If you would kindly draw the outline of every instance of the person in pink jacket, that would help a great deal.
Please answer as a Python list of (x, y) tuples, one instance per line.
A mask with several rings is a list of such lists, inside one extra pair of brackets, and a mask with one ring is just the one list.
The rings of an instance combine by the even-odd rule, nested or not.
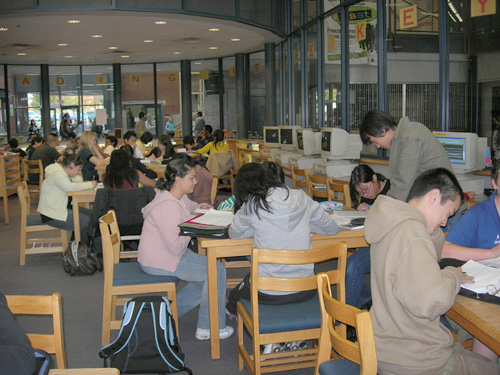
[[(207, 261), (206, 257), (193, 252), (188, 248), (191, 238), (186, 236), (179, 236), (179, 224), (193, 217), (193, 213), (197, 207), (209, 208), (208, 203), (198, 204), (190, 200), (187, 195), (192, 193), (197, 182), (195, 166), (191, 160), (175, 159), (168, 163), (165, 172), (165, 178), (160, 178), (156, 186), (159, 190), (153, 200), (142, 209), (144, 223), (138, 250), (138, 260), (143, 271), (149, 274), (156, 275), (174, 276), (188, 283), (184, 288), (177, 293), (178, 313), (179, 318), (200, 304), (197, 326), (196, 337), (199, 340), (210, 340), (208, 297), (207, 270)], [(224, 328), (220, 329), (219, 338), (224, 339), (230, 337), (235, 330), (231, 327), (226, 325), (225, 305), (226, 281), (226, 272), (224, 267), (219, 261), (217, 265), (219, 312), (219, 326)]]

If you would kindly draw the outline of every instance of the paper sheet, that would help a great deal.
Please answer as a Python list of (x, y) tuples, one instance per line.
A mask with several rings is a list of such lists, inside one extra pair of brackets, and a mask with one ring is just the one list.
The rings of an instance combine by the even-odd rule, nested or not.
[(462, 284), (461, 286), (466, 289), (479, 293), (489, 293), (500, 290), (500, 269), (495, 268), (479, 263), (475, 261), (470, 260), (462, 266), (462, 271), (468, 275), (474, 277), (475, 284)]
[(192, 220), (193, 223), (212, 225), (222, 226), (226, 226), (230, 225), (235, 215), (231, 212), (221, 211), (211, 209), (207, 213), (200, 217)]

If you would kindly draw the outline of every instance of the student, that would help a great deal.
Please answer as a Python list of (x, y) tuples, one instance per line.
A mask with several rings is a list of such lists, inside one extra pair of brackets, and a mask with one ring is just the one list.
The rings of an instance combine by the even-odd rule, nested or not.
[(33, 154), (43, 143), (44, 142), (42, 137), (38, 136), (35, 136), (31, 138), (31, 143), (28, 147), (26, 151), (27, 153), (27, 158), (28, 160), (32, 160)]
[[(45, 177), (41, 188), (40, 199), (37, 210), (41, 215), (42, 222), (53, 227), (69, 231), (74, 231), (73, 209), (68, 207), (68, 192), (84, 190), (93, 188), (97, 186), (97, 181), (90, 181), (82, 182), (80, 175), (84, 161), (80, 154), (65, 154), (61, 163), (55, 163), (48, 166), (45, 171)], [(79, 210), (80, 226), (80, 231), (84, 236), (89, 219), (90, 210), (80, 206)], [(81, 240), (86, 243), (86, 237)]]
[(451, 333), (440, 321), (440, 317), (450, 309), (460, 288), (460, 284), (473, 282), (472, 278), (462, 273), (460, 268), (448, 267), (440, 270), (438, 261), (444, 238), (441, 227), (446, 225), (447, 220), (460, 208), (462, 191), (456, 177), (447, 168), (437, 168), (426, 171), (415, 180), (405, 203), (387, 196), (379, 196), (369, 212), (364, 229), (365, 238), (371, 245), (371, 259), (372, 265), (371, 280), (373, 305), (370, 311), (377, 353), (379, 374), (392, 374), (396, 375), (419, 374), (431, 375), (444, 374), (500, 374), (500, 366), (484, 357), (466, 350), (458, 343), (454, 343)]
[[(338, 227), (334, 220), (323, 209), (319, 204), (306, 195), (304, 191), (288, 188), (284, 183), (284, 175), (280, 166), (275, 163), (269, 163), (265, 166), (255, 163), (248, 163), (241, 167), (235, 181), (235, 216), (229, 230), (229, 237), (236, 239), (253, 237), (253, 246), (260, 248), (295, 250), (310, 249), (310, 233), (318, 233), (332, 236), (338, 232)], [(284, 265), (259, 265), (258, 274), (263, 276), (290, 277), (306, 277), (314, 274), (314, 264), (285, 266)], [(306, 291), (297, 293), (265, 292), (259, 292), (259, 302), (266, 304), (285, 304), (303, 301), (313, 297), (316, 292)], [(250, 299), (249, 273), (240, 285), (231, 292), (227, 308), (230, 313), (235, 314), (237, 301), (241, 298)]]
[(390, 188), (390, 180), (381, 174), (374, 172), (372, 168), (363, 164), (358, 166), (352, 171), (350, 181), (350, 196), (354, 206), (359, 211), (368, 211), (371, 205), (374, 203), (375, 199), (379, 194), (386, 195)]
[(124, 135), (123, 138), (125, 145), (129, 145), (132, 149), (134, 158), (141, 159), (145, 158), (144, 157), (143, 153), (136, 147), (137, 140), (137, 136), (135, 131), (129, 130), (131, 131), (127, 131)]
[(200, 147), (200, 148), (206, 146), (208, 143), (213, 141), (213, 129), (211, 125), (205, 125), (205, 126), (201, 131), (197, 139), (197, 142)]
[[(164, 178), (160, 178), (157, 183), (158, 192), (153, 200), (142, 209), (144, 221), (138, 252), (138, 260), (144, 272), (154, 275), (174, 276), (188, 283), (177, 295), (178, 313), (179, 318), (196, 306), (200, 305), (196, 332), (195, 337), (199, 340), (210, 340), (207, 274), (207, 260), (205, 256), (197, 254), (188, 248), (191, 238), (186, 236), (179, 236), (179, 230), (178, 225), (192, 217), (196, 208), (209, 208), (209, 204), (198, 204), (188, 199), (187, 195), (192, 193), (196, 184), (196, 173), (194, 165), (191, 160), (176, 159), (170, 161), (167, 165)], [(224, 267), (219, 261), (217, 265), (219, 309), (218, 313), (220, 329), (219, 334), (220, 340), (230, 337), (234, 331), (232, 327), (226, 325), (225, 307), (226, 281), (226, 272)]]
[(115, 150), (116, 150), (118, 144), (118, 140), (116, 136), (112, 135), (107, 135), (105, 139), (105, 149), (104, 147), (103, 153), (107, 155), (107, 156), (111, 156), (111, 153)]
[[(345, 283), (346, 297), (346, 303), (355, 307), (369, 309), (371, 302), (371, 289), (365, 282), (365, 275), (370, 273), (370, 247), (361, 247), (347, 259)], [(376, 174), (368, 165), (358, 165), (352, 172), (350, 182), (350, 190), (351, 198), (358, 210), (368, 211), (378, 195), (386, 195), (390, 188), (390, 181), (380, 174)]]
[(77, 138), (75, 133), (74, 132), (70, 132), (68, 135), (69, 142), (66, 146), (65, 152), (76, 152), (78, 148), (78, 145), (76, 139)]
[(220, 153), (225, 152), (229, 150), (229, 146), (224, 142), (224, 133), (221, 129), (217, 129), (216, 131), (215, 129), (213, 136), (214, 140), (206, 145), (202, 148), (197, 150), (196, 152), (201, 155), (201, 154)]
[(104, 158), (98, 150), (98, 146), (95, 134), (89, 131), (85, 131), (80, 138), (78, 154), (81, 156), (84, 163), (82, 170), (83, 180), (86, 181), (95, 180), (99, 180), (98, 171), (94, 168), (97, 166), (106, 166), (109, 162), (109, 158)]
[(131, 158), (128, 152), (123, 148), (113, 152), (110, 158), (110, 162), (106, 168), (106, 173), (102, 176), (103, 182), (105, 188), (122, 189), (132, 189), (137, 188), (139, 183), (145, 186), (155, 187), (155, 182), (151, 179), (147, 177), (141, 172), (133, 168)]
[(206, 203), (212, 205), (214, 202), (211, 201), (211, 193), (213, 178), (209, 171), (205, 168), (198, 164), (195, 160), (185, 153), (178, 153), (173, 156), (171, 160), (181, 159), (187, 162), (187, 161), (191, 160), (195, 164), (196, 178), (197, 183), (192, 194), (188, 195), (189, 199), (195, 202), (200, 203)]
[(153, 148), (149, 153), (147, 157), (152, 160), (161, 160), (159, 161), (167, 160), (174, 156), (176, 153), (170, 139), (170, 135), (163, 135), (159, 137), (158, 143), (158, 147)]
[(139, 119), (136, 124), (135, 129), (135, 134), (139, 136), (141, 136), (144, 132), (148, 131), (147, 130), (145, 122), (146, 115), (145, 113), (141, 111), (138, 116), (139, 118)]
[(192, 135), (185, 135), (183, 139), (183, 147), (187, 149), (189, 153), (190, 152), (195, 151), (201, 148), (202, 146), (196, 143)]
[(136, 150), (140, 151), (141, 157), (142, 158), (143, 158), (145, 153), (146, 153), (146, 144), (150, 143), (153, 139), (153, 136), (148, 130), (141, 135), (139, 140), (136, 141)]
[(18, 147), (19, 146), (19, 142), (18, 141), (16, 138), (10, 138), (9, 141), (9, 145), (4, 149), (7, 151), (8, 151), (19, 154), (20, 158), (24, 158), (27, 155), (25, 151)]
[(42, 160), (42, 164), (44, 169), (49, 165), (55, 162), (60, 162), (62, 159), (62, 155), (55, 149), (58, 145), (58, 138), (55, 134), (50, 134), (45, 137), (45, 142), (37, 149), (33, 153), (32, 160)]
[(134, 150), (132, 146), (126, 143), (121, 147), (119, 148), (125, 150), (129, 155), (131, 159), (133, 168), (141, 172), (146, 176), (151, 179), (156, 179), (157, 177), (157, 173), (146, 166), (145, 164), (141, 163), (141, 159), (135, 157), (134, 154)]

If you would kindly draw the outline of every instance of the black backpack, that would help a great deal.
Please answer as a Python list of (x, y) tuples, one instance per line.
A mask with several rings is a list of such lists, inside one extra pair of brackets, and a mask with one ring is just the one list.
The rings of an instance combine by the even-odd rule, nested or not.
[(73, 276), (82, 276), (94, 274), (97, 270), (102, 271), (103, 267), (102, 262), (90, 249), (89, 246), (78, 241), (71, 241), (63, 254), (63, 265), (66, 272)]
[(172, 315), (168, 299), (160, 296), (143, 296), (133, 298), (125, 303), (122, 324), (117, 339), (112, 343), (102, 348), (99, 354), (104, 360), (104, 367), (108, 366), (107, 359), (110, 358), (110, 367), (119, 369), (121, 373), (127, 374), (146, 373), (164, 374), (184, 371), (188, 374), (192, 374), (191, 370), (185, 367), (184, 356), (179, 345), (176, 330), (175, 322)]

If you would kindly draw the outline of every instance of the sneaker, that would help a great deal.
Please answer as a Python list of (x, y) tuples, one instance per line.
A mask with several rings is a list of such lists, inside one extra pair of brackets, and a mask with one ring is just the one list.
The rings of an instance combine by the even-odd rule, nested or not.
[(233, 320), (237, 320), (237, 315), (236, 315), (232, 313), (226, 308), (226, 317), (227, 315), (228, 319)]
[[(195, 335), (196, 339), (201, 340), (209, 340), (210, 338), (210, 330), (208, 329), (203, 329), (197, 328), (196, 334)], [(230, 326), (226, 326), (225, 328), (219, 330), (219, 337), (220, 339), (224, 339), (228, 338), (234, 333), (234, 329)]]

